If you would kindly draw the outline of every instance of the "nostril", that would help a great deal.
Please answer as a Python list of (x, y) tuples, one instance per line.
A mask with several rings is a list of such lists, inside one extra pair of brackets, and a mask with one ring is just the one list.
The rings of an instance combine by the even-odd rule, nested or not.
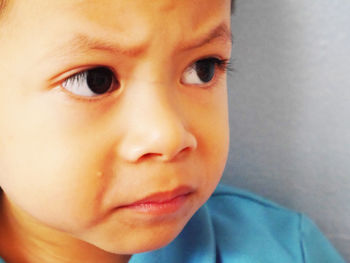
[(141, 126), (142, 130), (138, 129), (131, 132), (125, 137), (117, 147), (118, 155), (129, 162), (150, 161), (158, 161), (167, 162), (175, 159), (184, 158), (197, 148), (197, 140), (195, 136), (181, 125), (174, 125), (174, 123), (169, 123), (172, 125), (164, 125), (157, 127), (146, 125)]
[(148, 154), (144, 154), (143, 157), (142, 155), (140, 159), (147, 159), (157, 157), (159, 157), (163, 155), (159, 153), (146, 153)]
[(169, 156), (165, 154), (157, 153), (147, 153), (141, 156), (142, 157), (138, 159), (140, 160), (144, 160), (152, 158), (159, 158), (168, 160), (173, 158), (175, 156), (180, 157), (181, 156), (187, 152), (191, 150), (191, 147), (185, 147), (180, 151), (175, 154), (174, 155), (174, 156)]
[(189, 147), (186, 147), (179, 152), (179, 154), (183, 154), (187, 152), (191, 151), (191, 147), (187, 146)]

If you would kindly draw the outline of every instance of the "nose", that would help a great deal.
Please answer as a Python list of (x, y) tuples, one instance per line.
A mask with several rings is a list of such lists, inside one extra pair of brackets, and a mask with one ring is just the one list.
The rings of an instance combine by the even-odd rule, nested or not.
[(171, 161), (182, 153), (193, 151), (197, 146), (197, 141), (195, 136), (187, 128), (184, 118), (181, 113), (180, 104), (175, 101), (174, 97), (156, 87), (148, 89), (143, 87), (143, 91), (129, 98), (126, 108), (127, 116), (127, 128), (118, 148), (119, 156), (130, 162), (136, 162), (145, 159), (151, 158), (163, 161)]

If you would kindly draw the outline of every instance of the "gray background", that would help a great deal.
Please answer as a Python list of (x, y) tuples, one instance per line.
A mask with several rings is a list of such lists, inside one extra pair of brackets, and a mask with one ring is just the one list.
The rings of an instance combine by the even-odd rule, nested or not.
[(350, 262), (350, 120), (350, 0), (344, 0), (248, 0), (238, 0), (232, 22), (232, 30), (234, 35), (233, 66), (236, 71), (229, 76), (229, 93), (231, 136), (230, 154), (223, 179), (225, 183), (247, 189), (290, 208), (304, 212), (312, 218), (346, 259)]

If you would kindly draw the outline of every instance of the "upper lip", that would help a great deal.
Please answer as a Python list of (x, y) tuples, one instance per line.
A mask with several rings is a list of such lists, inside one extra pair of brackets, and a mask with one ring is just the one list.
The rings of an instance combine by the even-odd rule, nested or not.
[(151, 194), (150, 194), (143, 198), (135, 202), (125, 205), (126, 206), (137, 205), (147, 203), (164, 203), (170, 201), (175, 198), (180, 196), (185, 195), (192, 193), (194, 189), (188, 186), (179, 186), (172, 190), (167, 191), (155, 192)]

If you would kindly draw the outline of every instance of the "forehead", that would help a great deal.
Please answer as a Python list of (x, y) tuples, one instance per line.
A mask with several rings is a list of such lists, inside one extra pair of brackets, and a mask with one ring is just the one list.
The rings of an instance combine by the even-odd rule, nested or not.
[[(229, 42), (230, 38), (229, 28), (230, 24), (230, 0), (213, 1), (209, 0), (159, 0), (153, 1), (145, 0), (29, 0), (10, 0), (8, 9), (5, 33), (0, 35), (7, 37), (1, 40), (2, 48), (0, 52), (0, 57), (8, 57), (12, 64), (17, 66), (23, 63), (13, 59), (13, 54), (8, 53), (9, 49), (15, 52), (18, 59), (24, 59), (36, 66), (44, 64), (48, 72), (54, 71), (63, 66), (55, 63), (62, 60), (71, 68), (78, 60), (73, 57), (81, 58), (85, 48), (89, 53), (95, 47), (104, 49), (133, 51), (147, 50), (153, 56), (164, 57), (168, 54), (177, 54), (178, 48), (192, 43), (197, 39), (197, 44), (221, 24), (221, 27), (214, 34), (223, 36), (224, 42)], [(79, 62), (90, 63), (88, 59), (91, 56), (85, 56), (84, 60)]]
[(17, 24), (21, 22), (32, 29), (36, 28), (38, 25), (43, 28), (49, 27), (53, 29), (56, 27), (65, 27), (65, 31), (74, 30), (88, 30), (90, 33), (98, 31), (108, 33), (114, 33), (118, 32), (119, 35), (131, 36), (142, 39), (147, 32), (158, 30), (159, 34), (166, 29), (174, 34), (177, 30), (184, 34), (200, 30), (207, 26), (219, 23), (225, 19), (229, 25), (230, 10), (229, 12), (230, 0), (211, 1), (213, 0), (158, 0), (154, 1), (146, 0), (64, 0), (57, 1), (51, 0), (28, 0), (24, 1), (18, 0), (11, 0), (13, 14), (18, 18)]
[[(226, 7), (230, 5), (230, 0), (224, 0), (217, 1), (207, 0), (156, 0), (154, 1), (146, 0), (78, 0), (64, 0), (60, 1), (55, 1), (54, 5), (60, 5), (62, 9), (66, 8), (69, 11), (75, 11), (74, 14), (83, 14), (90, 21), (101, 21), (101, 18), (107, 22), (112, 22), (113, 27), (115, 25), (112, 21), (118, 22), (119, 26), (125, 18), (138, 20), (138, 19), (142, 18), (151, 22), (161, 22), (158, 20), (166, 21), (168, 25), (171, 23), (181, 23), (191, 21), (192, 29), (197, 27), (205, 20), (210, 18), (214, 15), (223, 16), (224, 13), (229, 14), (229, 8), (227, 11)], [(217, 11), (222, 9), (223, 13), (218, 14)]]

